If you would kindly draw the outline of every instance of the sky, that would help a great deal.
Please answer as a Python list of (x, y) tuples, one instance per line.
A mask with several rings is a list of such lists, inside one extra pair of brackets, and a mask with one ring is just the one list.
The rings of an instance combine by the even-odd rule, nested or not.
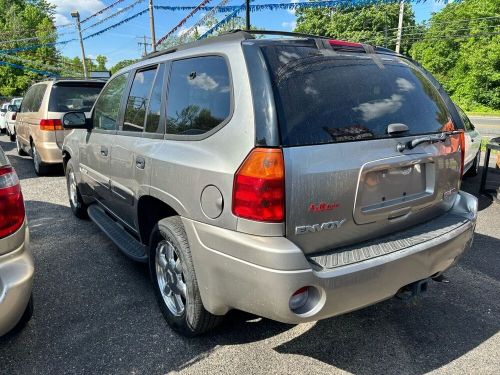
[[(122, 60), (139, 58), (144, 48), (137, 43), (143, 40), (144, 35), (150, 37), (149, 15), (146, 13), (118, 27), (108, 31), (96, 37), (85, 40), (85, 50), (87, 57), (94, 58), (98, 55), (104, 55), (108, 58), (107, 68)], [(57, 26), (74, 22), (69, 13), (74, 10), (79, 10), (81, 20), (115, 2), (117, 0), (49, 0), (56, 8), (55, 21)], [(270, 30), (282, 30), (291, 31), (295, 26), (295, 15), (291, 10), (253, 12), (251, 17), (252, 25)], [(156, 35), (158, 39), (172, 29), (189, 12), (185, 11), (173, 11), (155, 10), (155, 23)], [(443, 0), (429, 0), (413, 4), (417, 22), (429, 19), (432, 13), (440, 10), (445, 6)], [(147, 8), (148, 1), (143, 1), (127, 11), (101, 24), (83, 32), (83, 36), (87, 35), (105, 28), (142, 10)], [(133, 3), (138, 0), (126, 0), (103, 14), (82, 24), (82, 29), (115, 12)], [(81, 56), (79, 43), (74, 41), (59, 48), (63, 55), (69, 57)], [(196, 5), (202, 0), (154, 0), (155, 5)], [(58, 40), (64, 40), (76, 38), (75, 28), (71, 26), (58, 29), (62, 33), (73, 32), (69, 34), (61, 35)], [(252, 4), (267, 3), (307, 1), (305, 0), (255, 0)], [(199, 12), (192, 17), (185, 26), (188, 27), (202, 18), (205, 13)], [(244, 0), (229, 0), (228, 5), (241, 5)], [(220, 1), (214, 0), (209, 5), (217, 5)], [(223, 18), (222, 14), (217, 15), (219, 20)]]

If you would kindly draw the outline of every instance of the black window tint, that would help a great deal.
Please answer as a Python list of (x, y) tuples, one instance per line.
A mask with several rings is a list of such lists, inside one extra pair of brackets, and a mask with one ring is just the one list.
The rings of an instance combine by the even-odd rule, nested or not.
[(466, 131), (471, 131), (472, 129), (472, 124), (471, 124), (469, 119), (465, 113), (461, 108), (457, 107), (459, 114), (463, 123), (464, 127)]
[(117, 129), (117, 123), (122, 95), (126, 85), (128, 73), (125, 73), (113, 78), (103, 90), (96, 103), (94, 108), (93, 119), (93, 127), (95, 128), (107, 130), (113, 130)]
[(31, 109), (30, 110), (30, 112), (38, 112), (40, 109), (43, 100), (47, 85), (43, 84), (42, 84), (35, 86), (35, 91)]
[(89, 112), (91, 109), (104, 84), (105, 83), (71, 83), (61, 82), (53, 86), (49, 100), (49, 111), (56, 112), (78, 111)]
[(156, 75), (155, 81), (151, 95), (147, 116), (146, 122), (146, 126), (145, 131), (151, 133), (156, 133), (163, 134), (165, 129), (164, 128), (164, 124), (160, 124), (160, 120), (161, 112), (160, 114), (163, 86), (164, 74), (165, 66), (161, 64)]
[(127, 100), (123, 128), (124, 131), (142, 131), (144, 127), (145, 118), (152, 86), (157, 69), (156, 68), (137, 72), (136, 72), (132, 86)]
[(405, 123), (410, 129), (405, 135), (425, 134), (453, 129), (446, 108), (436, 89), (424, 75), (407, 61), (394, 56), (378, 55), (380, 66), (369, 55), (358, 53), (339, 53), (333, 56), (326, 53), (322, 53), (315, 47), (305, 46), (266, 46), (262, 48), (265, 57), (270, 68), (279, 119), (280, 134), (284, 146), (316, 144), (369, 139), (387, 137), (387, 126), (393, 123)]
[(203, 134), (222, 123), (230, 115), (230, 80), (227, 65), (224, 58), (215, 56), (199, 57), (176, 61), (172, 65), (167, 101), (167, 134), (192, 135)]

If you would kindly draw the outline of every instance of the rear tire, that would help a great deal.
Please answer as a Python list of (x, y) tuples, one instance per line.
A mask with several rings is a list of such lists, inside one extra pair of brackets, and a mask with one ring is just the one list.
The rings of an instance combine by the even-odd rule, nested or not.
[(193, 337), (209, 331), (222, 321), (222, 316), (217, 316), (210, 313), (204, 308), (201, 298), (188, 241), (180, 216), (174, 216), (159, 221), (150, 236), (149, 265), (153, 281), (155, 292), (160, 309), (167, 322), (172, 329), (186, 337)]
[(18, 138), (16, 136), (16, 147), (18, 155), (22, 156), (26, 156), (28, 155), (24, 150), (22, 147), (20, 142)]
[(78, 188), (74, 171), (74, 167), (71, 159), (69, 159), (66, 168), (66, 178), (68, 194), (71, 209), (73, 213), (77, 218), (84, 219), (88, 219), (88, 214), (87, 212), (88, 206), (84, 203)]
[(470, 168), (467, 172), (466, 175), (467, 176), (473, 177), (478, 175), (479, 171), (480, 162), (481, 152), (479, 151), (476, 156)]
[(34, 143), (32, 143), (31, 148), (31, 154), (33, 161), (33, 165), (35, 172), (38, 176), (42, 176), (46, 174), (47, 174), (47, 165), (44, 164), (39, 153), (38, 152)]

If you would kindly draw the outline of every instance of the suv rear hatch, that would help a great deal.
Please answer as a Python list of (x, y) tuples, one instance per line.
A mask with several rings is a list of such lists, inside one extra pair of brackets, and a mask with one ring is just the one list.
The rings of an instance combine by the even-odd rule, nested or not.
[[(88, 117), (94, 103), (106, 82), (92, 81), (69, 81), (59, 81), (54, 84), (51, 91), (48, 107), (48, 119), (52, 119), (61, 121), (63, 114), (70, 111), (74, 111), (85, 112)], [(71, 130), (56, 130), (56, 139), (57, 145), (61, 148), (66, 135)], [(62, 127), (59, 123), (59, 129)]]
[[(285, 162), (286, 216), (286, 236), (308, 254), (314, 254), (371, 239), (421, 223), (444, 213), (450, 209), (458, 192), (461, 174), (460, 135), (456, 133), (445, 104), (435, 88), (418, 68), (402, 57), (391, 54), (367, 53), (361, 45), (345, 44), (336, 50), (310, 39), (261, 43), (261, 50), (270, 73), (278, 117), (280, 138)], [(414, 145), (406, 146), (415, 139)]]

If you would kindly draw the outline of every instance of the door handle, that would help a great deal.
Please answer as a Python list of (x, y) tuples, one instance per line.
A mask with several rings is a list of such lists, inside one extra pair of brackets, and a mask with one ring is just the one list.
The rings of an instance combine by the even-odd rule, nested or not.
[(101, 146), (101, 148), (100, 152), (101, 156), (107, 157), (108, 155), (108, 148), (105, 146)]
[(136, 167), (139, 169), (144, 169), (145, 167), (145, 159), (143, 157), (139, 156), (137, 157), (136, 158)]

